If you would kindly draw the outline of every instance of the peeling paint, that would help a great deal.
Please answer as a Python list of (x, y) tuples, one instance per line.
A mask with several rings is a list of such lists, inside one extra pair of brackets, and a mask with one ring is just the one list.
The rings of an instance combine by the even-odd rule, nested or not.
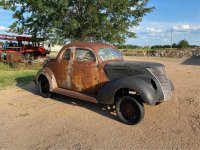
[(73, 48), (71, 48), (70, 51), (71, 51), (70, 55), (71, 57), (67, 66), (66, 71), (66, 83), (67, 81), (66, 86), (67, 89), (71, 89), (71, 67), (73, 63)]
[[(50, 68), (54, 74), (55, 78), (57, 82), (58, 83), (57, 88), (61, 88), (78, 92), (93, 94), (96, 94), (105, 83), (109, 81), (104, 71), (104, 66), (105, 62), (101, 61), (98, 54), (98, 49), (104, 47), (112, 47), (112, 45), (97, 43), (89, 44), (91, 43), (81, 43), (83, 42), (79, 43), (68, 44), (63, 47), (57, 56), (57, 58), (47, 63), (46, 66)], [(91, 56), (96, 57), (96, 58), (92, 60), (84, 60), (86, 59), (81, 60), (77, 59), (76, 61), (75, 57), (76, 49), (83, 49), (83, 53), (84, 55), (84, 50), (89, 51), (90, 51), (94, 54)], [(71, 50), (70, 56), (66, 53), (65, 52), (65, 51), (70, 49), (70, 52)], [(80, 52), (80, 56), (82, 56), (81, 50)], [(111, 60), (114, 61), (116, 60)]]

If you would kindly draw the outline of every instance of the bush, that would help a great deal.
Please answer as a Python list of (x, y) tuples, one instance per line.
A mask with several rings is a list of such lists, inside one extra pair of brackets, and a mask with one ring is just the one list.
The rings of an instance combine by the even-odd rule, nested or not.
[(183, 39), (185, 40), (181, 40), (178, 44), (178, 47), (179, 49), (188, 48), (190, 47), (190, 45), (187, 40)]

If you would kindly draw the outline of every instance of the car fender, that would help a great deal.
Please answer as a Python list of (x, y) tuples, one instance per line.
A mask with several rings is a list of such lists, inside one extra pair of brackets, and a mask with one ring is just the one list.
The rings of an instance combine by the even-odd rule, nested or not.
[(127, 88), (139, 94), (143, 101), (144, 102), (150, 105), (155, 105), (155, 103), (160, 101), (160, 100), (164, 98), (161, 90), (159, 86), (156, 92), (151, 83), (146, 82), (144, 78), (128, 76), (129, 77), (123, 77), (109, 82), (98, 92), (97, 97), (98, 102), (104, 104), (113, 104), (115, 100), (114, 97), (115, 93), (120, 89), (125, 88)]
[(44, 75), (47, 79), (49, 82), (50, 87), (50, 91), (52, 91), (56, 88), (58, 87), (57, 82), (55, 76), (50, 68), (45, 67), (43, 68), (37, 73), (36, 78), (36, 83), (37, 87), (39, 84), (38, 80), (39, 82), (39, 77), (42, 75)]

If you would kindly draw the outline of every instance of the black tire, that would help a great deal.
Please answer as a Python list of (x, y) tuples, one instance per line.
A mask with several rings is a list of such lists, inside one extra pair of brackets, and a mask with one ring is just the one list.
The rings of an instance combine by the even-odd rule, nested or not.
[(39, 89), (41, 96), (45, 98), (49, 98), (52, 97), (52, 93), (50, 91), (50, 87), (49, 82), (46, 77), (42, 76), (40, 77), (38, 83), (39, 81)]
[(124, 96), (120, 98), (116, 103), (116, 113), (120, 121), (124, 123), (129, 125), (133, 125), (137, 124), (143, 120), (145, 112), (144, 109), (143, 104), (137, 101), (137, 98), (128, 96)]

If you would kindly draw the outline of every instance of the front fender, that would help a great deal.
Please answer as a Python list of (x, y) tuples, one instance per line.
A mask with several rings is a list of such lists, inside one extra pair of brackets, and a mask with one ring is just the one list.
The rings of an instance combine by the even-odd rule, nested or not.
[(45, 67), (40, 70), (38, 72), (36, 76), (36, 80), (35, 80), (37, 87), (39, 84), (39, 83), (38, 80), (39, 82), (39, 77), (42, 75), (46, 77), (49, 83), (50, 87), (50, 91), (52, 91), (56, 88), (58, 87), (56, 79), (53, 73), (50, 68)]
[(156, 102), (158, 102), (164, 98), (162, 91), (156, 80), (157, 90), (154, 89), (151, 83), (152, 82), (147, 82), (152, 80), (149, 78), (144, 78), (136, 77), (128, 76), (130, 77), (125, 77), (114, 80), (109, 82), (98, 92), (97, 97), (98, 102), (104, 104), (113, 104), (115, 100), (114, 101), (114, 97), (115, 93), (120, 89), (125, 88), (131, 89), (129, 90), (134, 91), (139, 94), (143, 101), (148, 104), (151, 105), (155, 105)]

